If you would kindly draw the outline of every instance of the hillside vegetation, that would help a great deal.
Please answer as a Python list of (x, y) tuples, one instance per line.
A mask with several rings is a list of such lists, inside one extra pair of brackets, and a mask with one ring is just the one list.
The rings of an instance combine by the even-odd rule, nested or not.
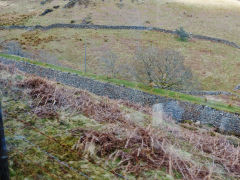
[[(225, 136), (215, 132), (214, 128), (194, 124), (187, 121), (177, 125), (169, 119), (159, 120), (150, 108), (124, 101), (110, 100), (106, 98), (98, 97), (88, 92), (66, 86), (37, 77), (33, 77), (19, 72), (12, 66), (0, 65), (0, 83), (2, 90), (3, 109), (6, 135), (9, 149), (11, 175), (12, 179), (30, 178), (51, 179), (89, 179), (117, 179), (123, 177), (130, 179), (218, 179), (238, 179), (240, 175), (239, 145), (240, 139), (233, 136)], [(155, 128), (154, 122), (159, 121), (163, 123)]]
[[(103, 74), (105, 70), (102, 66), (101, 58), (105, 56), (108, 51), (114, 53), (117, 57), (116, 69), (122, 64), (127, 64), (131, 66), (135, 64), (135, 53), (139, 47), (146, 47), (153, 45), (161, 49), (173, 49), (179, 51), (185, 58), (185, 62), (186, 66), (191, 67), (195, 77), (198, 79), (203, 89), (208, 90), (222, 90), (231, 91), (239, 83), (240, 75), (238, 70), (240, 66), (240, 51), (234, 48), (221, 44), (213, 43), (206, 41), (193, 40), (188, 42), (179, 42), (174, 36), (156, 32), (138, 32), (127, 30), (85, 30), (63, 29), (55, 29), (44, 32), (40, 31), (30, 31), (19, 30), (1, 31), (0, 33), (5, 40), (3, 41), (17, 41), (22, 47), (22, 49), (36, 56), (40, 56), (40, 60), (53, 64), (59, 64), (79, 70), (84, 70), (84, 43), (86, 43), (87, 49), (87, 67), (89, 72), (99, 74)], [(123, 70), (122, 75), (126, 72)]]
[[(156, 32), (138, 32), (131, 30), (104, 30), (55, 29), (46, 31), (4, 30), (0, 30), (0, 40), (3, 49), (4, 44), (10, 41), (14, 41), (19, 43), (21, 48), (36, 57), (35, 59), (72, 68), (83, 71), (84, 65), (84, 47), (86, 44), (87, 52), (87, 67), (89, 72), (97, 74), (102, 74), (106, 71), (100, 59), (105, 56), (107, 52), (111, 52), (115, 54), (117, 58), (116, 69), (120, 65), (125, 64), (129, 67), (135, 65), (135, 53), (139, 47), (145, 47), (154, 46), (160, 49), (172, 49), (180, 52), (185, 58), (185, 65), (191, 68), (200, 88), (204, 90), (219, 90), (232, 91), (235, 86), (239, 84), (240, 74), (240, 50), (225, 45), (212, 42), (193, 39), (188, 42), (180, 42), (177, 38), (172, 35)], [(188, 32), (222, 38), (232, 41), (240, 44), (240, 31), (239, 16), (240, 6), (238, 1), (216, 0), (205, 1), (179, 0), (169, 1), (165, 0), (161, 1), (130, 1), (128, 0), (119, 2), (115, 1), (81, 1), (80, 6), (77, 2), (73, 7), (64, 8), (69, 1), (62, 1), (52, 0), (42, 4), (38, 1), (31, 1), (25, 0), (21, 1), (11, 0), (1, 2), (0, 6), (1, 12), (0, 24), (5, 25), (49, 25), (53, 23), (103, 24), (110, 25), (130, 25), (153, 26), (174, 30), (182, 26)], [(118, 78), (125, 78), (129, 79), (129, 76), (122, 77), (129, 71), (125, 69), (118, 74)], [(52, 9), (53, 11), (43, 16), (39, 16), (47, 9)]]
[[(240, 49), (223, 43), (197, 39), (190, 34), (202, 35), (224, 39), (235, 43), (240, 46), (240, 0), (234, 0), (39, 0), (0, 0), (0, 56), (2, 64), (0, 62), (0, 100), (3, 112), (4, 131), (8, 148), (10, 177), (14, 180), (40, 179), (89, 180), (127, 179), (132, 180), (158, 179), (167, 180), (179, 179), (188, 180), (240, 180), (240, 137), (236, 134), (224, 134), (229, 127), (235, 130), (240, 109)], [(88, 81), (77, 81), (85, 78), (104, 85), (102, 89), (112, 95), (112, 89), (120, 87), (125, 90), (122, 96), (129, 92), (129, 99), (137, 95), (135, 90), (147, 93), (157, 102), (156, 94), (162, 102), (169, 99), (176, 101), (176, 105), (167, 102), (176, 115), (185, 111), (191, 115), (186, 118), (177, 123), (164, 110), (161, 103), (152, 107), (123, 100), (114, 100), (91, 93), (98, 91), (93, 82), (89, 91), (73, 88), (72, 78), (81, 87), (81, 83), (85, 85)], [(46, 30), (38, 28), (56, 23), (91, 25), (111, 25), (157, 27), (175, 31), (171, 34), (150, 30), (118, 29), (92, 29), (54, 28)], [(46, 68), (54, 74), (52, 80), (25, 73), (34, 69), (42, 74)], [(14, 30), (13, 25), (24, 25), (29, 27), (24, 29), (19, 27)], [(189, 95), (195, 92), (206, 92), (206, 95)], [(65, 74), (72, 79), (60, 80)], [(9, 61), (17, 64), (6, 65)], [(35, 30), (29, 26), (39, 26)], [(151, 98), (142, 97), (147, 102)], [(17, 70), (21, 66), (24, 72)], [(71, 84), (71, 87), (60, 83)], [(6, 26), (12, 26), (9, 30)]]

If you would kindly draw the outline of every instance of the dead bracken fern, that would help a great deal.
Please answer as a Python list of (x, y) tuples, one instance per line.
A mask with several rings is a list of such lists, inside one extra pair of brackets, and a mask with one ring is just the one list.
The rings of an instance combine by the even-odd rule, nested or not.
[(44, 79), (38, 78), (29, 78), (20, 83), (19, 84), (20, 87), (31, 89), (29, 93), (33, 99), (37, 99), (39, 100), (37, 106), (43, 106), (41, 105), (51, 104), (56, 105), (54, 104), (59, 104), (60, 100), (58, 96), (57, 98), (55, 95), (55, 91), (56, 87), (54, 84), (47, 83)]
[[(168, 172), (173, 175), (174, 171), (180, 172), (184, 179), (203, 179), (209, 175), (209, 171), (206, 167), (197, 165), (190, 161), (183, 158), (173, 150), (171, 150), (171, 144), (166, 137), (162, 137), (156, 136), (154, 130), (150, 128), (146, 129), (142, 128), (135, 128), (129, 136), (119, 137), (113, 132), (100, 132), (91, 130), (89, 131), (84, 131), (80, 128), (79, 131), (82, 131), (82, 135), (74, 146), (73, 148), (78, 150), (80, 154), (81, 153), (86, 153), (94, 154), (100, 157), (107, 157), (111, 161), (116, 161), (118, 158), (118, 168), (114, 171), (125, 171), (129, 173), (139, 174), (143, 171), (155, 169), (167, 168)], [(79, 132), (73, 129), (72, 134), (79, 134)]]
[(58, 120), (59, 116), (58, 113), (56, 111), (53, 107), (49, 106), (40, 106), (35, 108), (34, 108), (33, 112), (39, 117), (42, 118), (53, 119), (57, 118)]
[[(37, 77), (29, 77), (22, 81), (18, 86), (25, 88), (34, 101), (34, 113), (43, 118), (58, 118), (57, 109), (64, 108), (78, 112), (101, 123), (106, 123), (113, 124), (113, 127), (108, 126), (105, 131), (89, 130), (78, 128), (71, 130), (72, 135), (79, 138), (73, 147), (81, 155), (86, 155), (105, 159), (106, 163), (113, 162), (117, 162), (114, 172), (121, 172), (132, 173), (137, 176), (141, 176), (141, 173), (147, 170), (151, 170), (166, 169), (167, 173), (174, 176), (176, 172), (180, 173), (182, 179), (221, 179), (217, 170), (219, 166), (224, 170), (221, 175), (225, 175), (240, 179), (240, 148), (239, 144), (233, 145), (223, 136), (218, 135), (214, 136), (205, 131), (200, 131), (195, 127), (196, 130), (192, 131), (189, 129), (178, 127), (171, 127), (157, 129), (149, 126), (144, 128), (130, 122), (126, 115), (119, 105), (120, 104), (145, 113), (151, 115), (151, 108), (120, 100), (114, 101), (107, 98), (97, 99), (87, 92), (71, 88), (67, 88)], [(196, 161), (193, 156), (199, 154), (206, 159), (204, 163)], [(183, 150), (183, 142), (192, 148)], [(213, 163), (209, 166), (209, 161)]]
[(221, 164), (227, 172), (231, 174), (235, 177), (240, 178), (240, 144), (233, 144), (223, 136), (212, 136), (208, 134), (210, 133), (197, 131), (195, 132), (187, 130), (186, 130), (181, 132), (178, 136), (179, 138), (183, 138), (184, 140), (189, 142), (189, 143), (194, 145), (194, 147), (207, 154), (212, 158), (214, 159), (214, 163), (219, 164)]
[(93, 118), (97, 121), (102, 122), (124, 122), (125, 117), (117, 103), (109, 103), (109, 99), (107, 99), (96, 101), (90, 94), (85, 91), (76, 90), (63, 88), (64, 87), (57, 87), (57, 85), (41, 78), (36, 77), (28, 78), (23, 81), (24, 82), (19, 83), (19, 87), (26, 88), (29, 90), (28, 93), (35, 101), (35, 107), (46, 106), (52, 106), (52, 109), (56, 109), (53, 107), (63, 107), (76, 110), (76, 111), (80, 112), (87, 117)]
[(9, 72), (11, 74), (13, 74), (16, 70), (15, 65), (3, 65), (1, 62), (0, 65), (0, 71), (4, 71), (2, 70)]
[(119, 100), (117, 101), (118, 103), (130, 108), (134, 109), (134, 110), (142, 112), (147, 114), (150, 115), (152, 114), (152, 108), (146, 105), (147, 106), (140, 105), (142, 104), (132, 103), (131, 102), (124, 100)]

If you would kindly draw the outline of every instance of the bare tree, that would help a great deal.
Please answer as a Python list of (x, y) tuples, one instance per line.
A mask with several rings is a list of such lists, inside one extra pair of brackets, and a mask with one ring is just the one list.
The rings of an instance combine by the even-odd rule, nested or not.
[(187, 87), (192, 86), (193, 82), (193, 78), (191, 70), (184, 65), (184, 58), (179, 52), (172, 50), (160, 50), (154, 47), (149, 47), (144, 49), (142, 48), (139, 49), (136, 54), (136, 59), (138, 62), (138, 66), (135, 68), (136, 70), (135, 74), (138, 80), (142, 82), (148, 83), (154, 83), (157, 87), (161, 88), (176, 89), (187, 89)]
[(36, 54), (34, 54), (35, 56), (34, 58), (39, 61), (42, 62), (49, 64), (58, 65), (56, 66), (61, 66), (61, 64), (58, 58), (54, 55), (48, 52), (43, 50), (40, 50), (34, 53)]
[(121, 70), (118, 67), (117, 62), (118, 58), (115, 54), (110, 51), (109, 51), (100, 59), (102, 63), (102, 67), (100, 68), (105, 72), (103, 73), (110, 77), (114, 77), (115, 78), (119, 72)]

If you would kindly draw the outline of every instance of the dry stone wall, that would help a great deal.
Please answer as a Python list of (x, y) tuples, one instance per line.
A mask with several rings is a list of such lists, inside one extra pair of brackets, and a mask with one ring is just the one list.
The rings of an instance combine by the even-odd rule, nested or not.
[(112, 99), (121, 99), (136, 103), (152, 105), (161, 103), (163, 107), (164, 112), (170, 116), (178, 122), (185, 120), (199, 121), (204, 124), (210, 124), (218, 128), (223, 132), (233, 134), (240, 135), (240, 115), (217, 110), (207, 106), (203, 105), (194, 104), (165, 97), (151, 94), (138, 90), (115, 85), (109, 83), (97, 81), (86, 77), (82, 77), (78, 75), (46, 68), (32, 64), (26, 62), (13, 60), (4, 58), (0, 58), (0, 63), (7, 64), (15, 64), (16, 68), (24, 72), (46, 78), (56, 81), (63, 84), (86, 90), (95, 94), (99, 96), (106, 96)]
[[(168, 30), (161, 28), (154, 27), (138, 26), (122, 26), (102, 25), (96, 25), (76, 24), (63, 24), (57, 23), (59, 24), (54, 24), (47, 26), (35, 25), (37, 26), (20, 26), (16, 25), (10, 26), (0, 26), (0, 30), (7, 29), (9, 30), (14, 29), (20, 29), (33, 30), (37, 29), (44, 30), (48, 30), (56, 28), (66, 28), (85, 29), (114, 29), (119, 30), (123, 29), (128, 30), (142, 30), (155, 31), (172, 34), (176, 34), (176, 32), (172, 30)], [(201, 35), (191, 34), (191, 37), (194, 38), (204, 40), (212, 41), (217, 43), (221, 43), (240, 49), (240, 46), (233, 42), (226, 40), (223, 39), (206, 36)]]

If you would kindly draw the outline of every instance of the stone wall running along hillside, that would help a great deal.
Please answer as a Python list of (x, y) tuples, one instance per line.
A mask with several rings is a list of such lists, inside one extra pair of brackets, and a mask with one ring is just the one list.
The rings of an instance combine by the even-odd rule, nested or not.
[(67, 73), (39, 66), (22, 61), (17, 61), (4, 58), (0, 58), (0, 63), (7, 64), (14, 64), (16, 68), (24, 72), (46, 78), (56, 81), (63, 84), (86, 90), (99, 96), (106, 96), (112, 99), (120, 99), (127, 100), (131, 102), (152, 105), (161, 103), (163, 107), (164, 112), (169, 115), (178, 122), (185, 120), (199, 121), (204, 124), (210, 124), (218, 128), (223, 132), (233, 134), (240, 135), (240, 115), (238, 114), (231, 113), (218, 110), (212, 108), (204, 105), (195, 104), (188, 102), (180, 101), (173, 99), (157, 95), (150, 94), (139, 90), (128, 88), (121, 86), (114, 85), (109, 83), (97, 81), (89, 78), (80, 76), (76, 74)]
[[(48, 30), (58, 28), (65, 28), (84, 29), (103, 29), (130, 30), (138, 30), (155, 31), (172, 34), (176, 34), (176, 31), (172, 30), (169, 30), (161, 28), (154, 27), (138, 26), (123, 26), (103, 25), (96, 25), (76, 24), (65, 24), (57, 23), (59, 24), (54, 24), (47, 26), (35, 25), (37, 26), (21, 26), (17, 25), (7, 26), (0, 26), (0, 30), (3, 29), (1, 30), (7, 29), (5, 30), (18, 29), (34, 30), (38, 29), (43, 30)], [(233, 42), (226, 40), (223, 39), (206, 36), (201, 35), (191, 34), (191, 37), (197, 39), (205, 40), (223, 44), (236, 48), (240, 49), (240, 46)]]

